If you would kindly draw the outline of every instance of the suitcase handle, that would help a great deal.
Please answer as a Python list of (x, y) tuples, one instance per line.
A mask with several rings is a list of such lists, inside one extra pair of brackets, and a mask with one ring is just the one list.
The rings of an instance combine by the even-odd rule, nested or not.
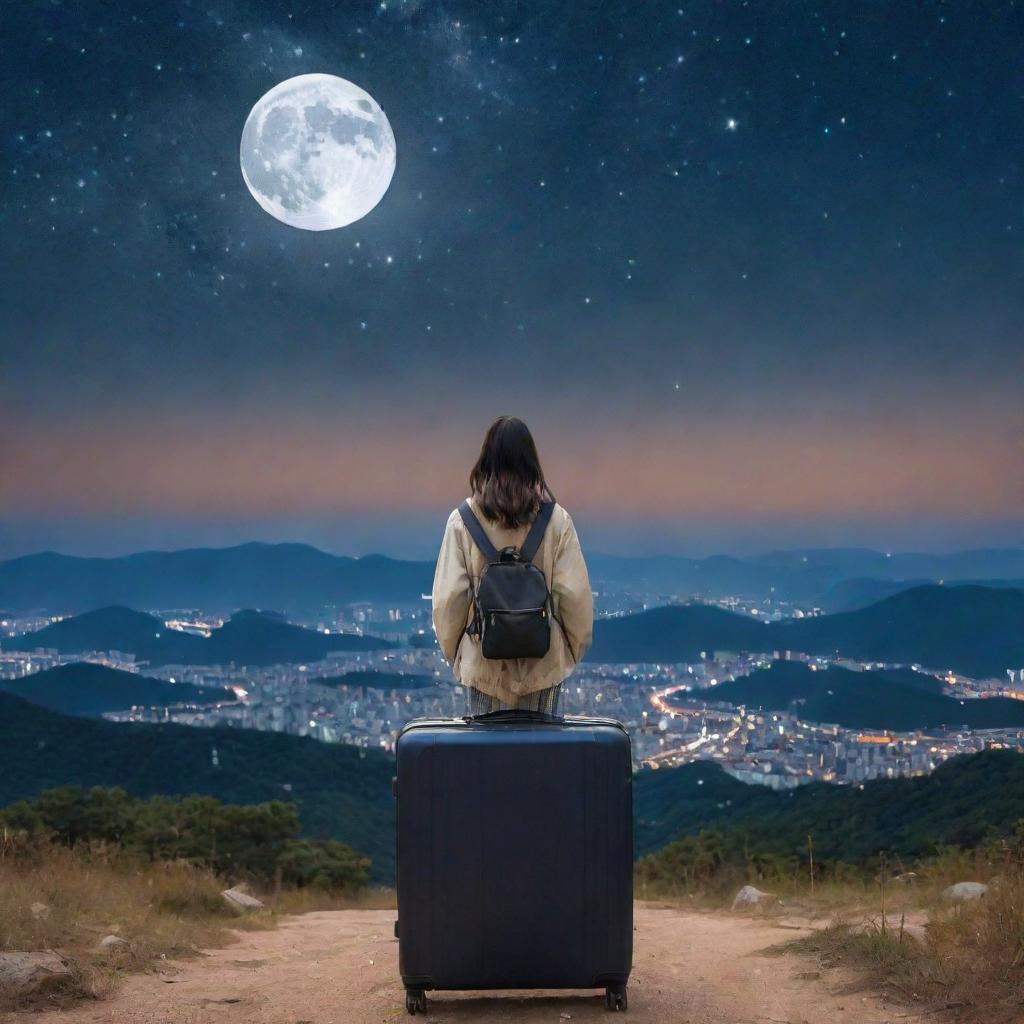
[(523, 724), (528, 723), (551, 724), (562, 724), (565, 720), (560, 716), (555, 716), (536, 711), (523, 709), (503, 709), (476, 716), (465, 716), (465, 720), (469, 723), (492, 724)]

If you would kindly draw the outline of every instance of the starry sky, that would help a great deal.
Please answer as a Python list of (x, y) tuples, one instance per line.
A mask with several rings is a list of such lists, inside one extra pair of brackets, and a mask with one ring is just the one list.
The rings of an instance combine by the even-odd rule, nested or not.
[[(4, 11), (0, 258), (4, 271), (0, 341), (0, 557), (48, 548), (83, 554), (260, 540), (302, 540), (341, 552), (430, 556), (491, 418), (516, 413), (533, 427), (554, 493), (572, 511), (587, 545), (609, 551), (740, 552), (779, 546), (863, 544), (917, 549), (1024, 543), (1024, 5), (1012, 3), (588, 0), (318, 2), (26, 0)], [(253, 103), (280, 80), (314, 71), (343, 76), (367, 90), (388, 113), (399, 158), (390, 191), (366, 218), (338, 231), (300, 232), (267, 216), (249, 195), (238, 168), (240, 130)]]

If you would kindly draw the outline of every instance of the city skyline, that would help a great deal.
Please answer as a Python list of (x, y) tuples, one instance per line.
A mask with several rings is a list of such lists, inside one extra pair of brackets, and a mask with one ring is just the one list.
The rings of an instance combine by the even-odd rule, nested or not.
[[(1016, 49), (1024, 14), (1015, 4), (834, 5), (767, 11), (744, 5), (580, 4), (568, 12), (545, 5), (396, 2), (291, 8), (254, 1), (201, 9), (184, 0), (114, 11), (91, 0), (71, 8), (28, 4), (9, 15), (8, 32), (29, 70), (5, 64), (0, 256), (8, 272), (0, 369), (5, 444), (0, 459), (0, 558), (48, 548), (88, 555), (250, 541), (306, 541), (340, 553), (431, 557), (489, 421), (500, 412), (521, 415), (534, 429), (552, 485), (593, 551), (702, 554), (814, 545), (936, 550), (1021, 544), (1024, 336), (1024, 176), (1019, 155), (1024, 99)], [(342, 75), (365, 88), (382, 104), (397, 137), (398, 167), (388, 194), (364, 220), (333, 232), (301, 233), (269, 219), (250, 198), (237, 166), (240, 131), (253, 102), (280, 80), (313, 70)]]

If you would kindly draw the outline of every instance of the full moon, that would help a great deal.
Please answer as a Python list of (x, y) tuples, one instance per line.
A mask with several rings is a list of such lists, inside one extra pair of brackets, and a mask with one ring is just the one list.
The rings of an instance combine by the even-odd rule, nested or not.
[(396, 146), (393, 131), (381, 107), (368, 93), (348, 80), (325, 74), (307, 74), (285, 80), (266, 93), (253, 107), (244, 125), (240, 147), (241, 171), (247, 187), (258, 204), (275, 218), (296, 228), (319, 231), (342, 227), (361, 219), (379, 203), (389, 187), (396, 165)]

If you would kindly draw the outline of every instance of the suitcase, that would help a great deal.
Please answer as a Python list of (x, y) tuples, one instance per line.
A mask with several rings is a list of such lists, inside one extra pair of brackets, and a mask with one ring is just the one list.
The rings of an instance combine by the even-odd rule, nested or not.
[(426, 1012), (426, 990), (605, 988), (607, 1008), (624, 1011), (632, 957), (632, 768), (630, 740), (622, 724), (606, 718), (554, 718), (533, 712), (501, 711), (471, 719), (410, 721), (396, 742), (397, 866), (399, 963), (409, 1013)]

